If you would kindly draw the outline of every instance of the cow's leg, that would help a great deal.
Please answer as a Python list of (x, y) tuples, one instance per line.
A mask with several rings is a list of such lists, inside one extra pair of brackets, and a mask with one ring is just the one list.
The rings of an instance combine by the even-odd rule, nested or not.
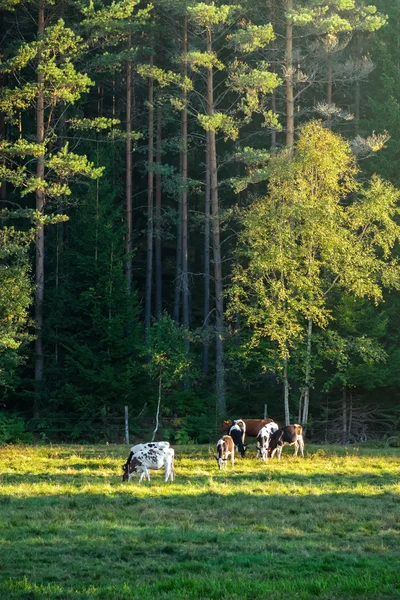
[(299, 443), (297, 439), (296, 442), (294, 444), (294, 455), (296, 458), (298, 453), (299, 447)]
[(145, 476), (145, 471), (143, 470), (142, 469), (139, 480), (139, 484), (140, 484)]
[(282, 445), (278, 447), (277, 451), (277, 455), (278, 461), (280, 461), (283, 448), (283, 445)]
[(304, 458), (304, 440), (302, 436), (301, 436), (299, 440), (300, 451), (301, 453), (302, 458)]
[(278, 447), (276, 447), (273, 451), (272, 449), (271, 455), (271, 459), (273, 459), (275, 454), (277, 451)]
[(232, 448), (231, 457), (231, 462), (233, 468), (234, 465), (234, 448)]

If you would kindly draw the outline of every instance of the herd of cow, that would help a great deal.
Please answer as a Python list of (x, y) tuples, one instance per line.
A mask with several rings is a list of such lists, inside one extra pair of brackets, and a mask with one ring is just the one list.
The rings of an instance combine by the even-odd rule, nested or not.
[[(276, 455), (279, 461), (284, 445), (293, 445), (295, 449), (294, 455), (297, 456), (299, 448), (304, 459), (304, 443), (302, 426), (297, 424), (285, 426), (281, 428), (271, 419), (238, 419), (233, 421), (223, 421), (221, 428), (222, 433), (227, 432), (217, 443), (217, 453), (215, 457), (221, 470), (230, 458), (233, 467), (234, 463), (235, 446), (243, 459), (246, 452), (245, 437), (257, 437), (257, 454), (263, 461)], [(174, 480), (174, 449), (170, 447), (169, 441), (138, 444), (132, 447), (127, 460), (123, 467), (123, 481), (129, 481), (135, 473), (140, 474), (139, 483), (146, 477), (150, 481), (149, 470), (158, 470), (164, 468), (165, 474), (165, 482)]]

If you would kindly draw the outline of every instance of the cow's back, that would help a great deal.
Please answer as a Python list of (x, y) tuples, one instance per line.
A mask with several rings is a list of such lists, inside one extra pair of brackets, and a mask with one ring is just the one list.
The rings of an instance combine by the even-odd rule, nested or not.
[[(274, 419), (268, 418), (266, 419), (240, 419), (245, 423), (246, 427), (246, 435), (252, 437), (256, 437), (263, 426), (274, 421), (272, 420)], [(221, 432), (229, 431), (230, 427), (232, 426), (233, 422), (232, 420), (224, 420), (221, 425)]]

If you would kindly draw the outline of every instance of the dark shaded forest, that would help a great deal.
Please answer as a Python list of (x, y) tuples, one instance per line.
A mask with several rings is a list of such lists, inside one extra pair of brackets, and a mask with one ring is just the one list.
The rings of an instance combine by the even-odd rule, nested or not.
[(129, 407), (131, 435), (140, 436), (153, 430), (157, 412), (164, 437), (177, 443), (208, 442), (220, 418), (271, 416), (280, 423), (301, 422), (313, 439), (346, 443), (393, 437), (400, 429), (400, 269), (399, 260), (400, 61), (398, 1), (379, 0), (372, 6), (361, 0), (244, 0), (241, 4), (176, 0), (55, 1), (0, 1), (0, 389), (0, 442), (20, 439), (121, 441), (125, 406)]

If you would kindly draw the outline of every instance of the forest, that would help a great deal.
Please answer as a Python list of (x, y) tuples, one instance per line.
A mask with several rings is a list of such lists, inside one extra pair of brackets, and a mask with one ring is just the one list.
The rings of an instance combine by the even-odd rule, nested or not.
[(0, 389), (0, 443), (36, 438), (45, 440), (121, 442), (124, 434), (124, 406), (129, 408), (131, 435), (140, 437), (153, 430), (157, 416), (164, 438), (181, 444), (210, 441), (221, 418), (270, 416), (281, 423), (302, 423), (311, 439), (345, 444), (383, 438), (400, 444), (400, 267), (399, 260), (400, 60), (398, 0), (275, 0), (243, 0), (239, 3), (183, 0), (0, 0)]

